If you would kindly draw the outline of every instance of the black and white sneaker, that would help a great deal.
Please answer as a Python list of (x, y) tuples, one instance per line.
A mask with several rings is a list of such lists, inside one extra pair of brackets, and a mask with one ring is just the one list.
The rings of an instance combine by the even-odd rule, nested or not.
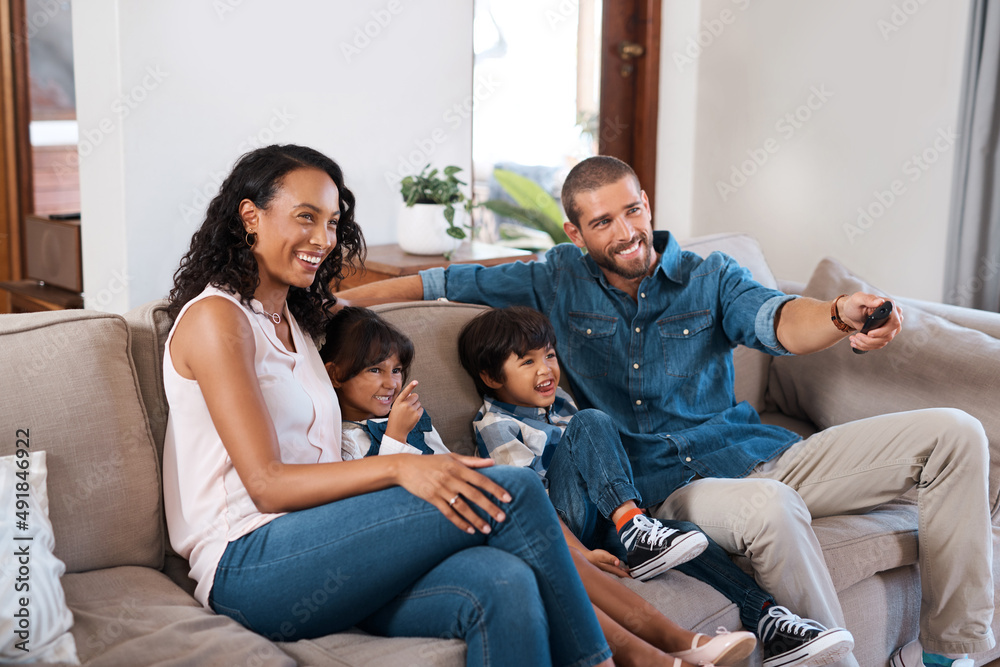
[(630, 573), (635, 580), (644, 581), (656, 576), (669, 569), (688, 561), (702, 553), (708, 546), (707, 536), (698, 531), (681, 531), (664, 527), (660, 522), (639, 513), (619, 532), (619, 536), (627, 551), (627, 561)]
[(839, 660), (847, 655), (854, 647), (853, 637), (848, 630), (840, 628), (827, 628), (815, 621), (808, 619), (803, 619), (781, 606), (769, 606), (758, 625), (758, 635), (762, 643), (764, 655), (763, 667), (781, 667), (825, 665)]

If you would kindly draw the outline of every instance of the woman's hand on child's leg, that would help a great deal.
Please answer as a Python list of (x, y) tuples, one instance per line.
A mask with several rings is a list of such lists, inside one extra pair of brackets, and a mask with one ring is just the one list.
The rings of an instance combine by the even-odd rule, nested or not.
[(418, 383), (415, 379), (409, 383), (400, 392), (393, 402), (389, 415), (387, 424), (386, 435), (400, 442), (405, 442), (409, 433), (416, 425), (424, 411), (420, 403), (418, 394), (412, 393)]
[(478, 529), (481, 533), (490, 533), (491, 527), (472, 509), (475, 504), (499, 523), (506, 518), (504, 513), (485, 495), (484, 491), (503, 502), (508, 502), (512, 499), (507, 492), (492, 480), (472, 469), (493, 466), (493, 460), (450, 453), (428, 456), (403, 454), (399, 455), (401, 463), (396, 474), (396, 483), (414, 495), (425, 500), (436, 507), (453, 523), (462, 530), (471, 533)]

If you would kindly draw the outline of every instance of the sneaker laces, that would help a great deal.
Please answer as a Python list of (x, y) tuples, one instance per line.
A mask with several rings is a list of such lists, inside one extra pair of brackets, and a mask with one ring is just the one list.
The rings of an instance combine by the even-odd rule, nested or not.
[(639, 531), (637, 539), (642, 540), (652, 547), (658, 547), (663, 545), (670, 537), (678, 532), (677, 530), (665, 527), (658, 521), (654, 521), (642, 514), (633, 517), (633, 521)]
[(768, 617), (767, 621), (773, 621), (773, 623), (765, 623), (765, 625), (770, 625), (774, 628), (795, 636), (804, 637), (808, 631), (820, 630), (821, 631), (825, 629), (817, 623), (809, 619), (803, 619), (786, 608), (779, 606), (772, 606), (767, 610)]

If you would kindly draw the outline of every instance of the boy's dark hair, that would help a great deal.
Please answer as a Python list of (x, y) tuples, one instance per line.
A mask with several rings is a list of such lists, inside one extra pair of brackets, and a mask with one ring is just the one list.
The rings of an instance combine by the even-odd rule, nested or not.
[(326, 340), (319, 354), (324, 363), (334, 362), (338, 372), (337, 382), (344, 382), (356, 376), (365, 369), (376, 365), (395, 353), (398, 357), (405, 377), (408, 373), (414, 354), (413, 342), (404, 334), (369, 309), (357, 307), (344, 307), (328, 321), (325, 328)]
[(555, 331), (549, 319), (539, 311), (524, 306), (514, 306), (506, 308), (487, 310), (466, 323), (459, 336), (458, 344), (460, 361), (464, 369), (472, 378), (480, 395), (495, 397), (495, 391), (484, 383), (479, 374), (485, 371), (488, 376), (498, 382), (506, 382), (503, 366), (512, 353), (522, 356), (533, 350), (557, 345)]

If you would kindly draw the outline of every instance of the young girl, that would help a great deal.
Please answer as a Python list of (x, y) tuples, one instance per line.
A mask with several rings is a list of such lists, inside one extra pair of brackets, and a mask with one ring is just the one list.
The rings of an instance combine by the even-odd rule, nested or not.
[[(372, 311), (362, 308), (344, 307), (327, 323), (326, 343), (319, 353), (338, 395), (343, 419), (342, 457), (347, 460), (383, 454), (432, 454), (449, 453), (414, 391), (417, 380), (404, 385), (413, 356), (413, 343), (401, 332)], [(727, 633), (724, 629), (714, 638), (684, 630), (665, 617), (640, 596), (615, 580), (605, 575), (585, 558), (588, 550), (563, 526), (573, 559), (612, 651), (616, 665), (671, 664), (676, 667), (687, 664), (732, 664), (745, 658), (755, 647), (755, 638), (748, 632)]]

